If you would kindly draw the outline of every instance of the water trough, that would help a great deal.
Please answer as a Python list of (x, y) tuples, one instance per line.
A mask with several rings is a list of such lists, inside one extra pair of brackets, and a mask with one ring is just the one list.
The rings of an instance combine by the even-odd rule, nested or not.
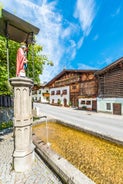
[[(79, 184), (79, 183), (84, 184), (89, 182), (90, 183), (95, 183), (92, 181), (94, 179), (95, 182), (100, 183), (100, 180), (98, 179), (98, 182), (93, 177), (90, 177), (90, 174), (88, 173), (88, 168), (86, 168), (86, 170), (87, 172), (85, 172), (85, 170), (82, 169), (80, 169), (81, 166), (83, 165), (83, 161), (84, 161), (83, 159), (87, 159), (86, 161), (86, 166), (83, 167), (90, 167), (91, 165), (93, 174), (94, 174), (93, 176), (97, 176), (95, 175), (96, 169), (99, 169), (102, 172), (103, 167), (105, 167), (109, 161), (109, 167), (111, 168), (110, 166), (110, 161), (115, 158), (112, 158), (112, 148), (107, 150), (107, 148), (111, 145), (105, 146), (106, 149), (104, 149), (105, 152), (103, 152), (104, 155), (105, 155), (105, 157), (102, 158), (102, 152), (100, 152), (103, 149), (103, 144), (102, 141), (101, 141), (101, 150), (99, 151), (100, 148), (97, 147), (95, 147), (95, 143), (98, 145), (99, 143), (92, 139), (93, 142), (88, 142), (88, 139), (83, 140), (84, 137), (82, 137), (82, 139), (79, 140), (79, 142), (76, 144), (76, 138), (79, 136), (77, 135), (77, 137), (75, 131), (71, 134), (70, 131), (66, 131), (66, 129), (69, 129), (71, 128), (75, 130), (78, 130), (77, 132), (83, 132), (87, 134), (92, 135), (92, 137), (98, 137), (102, 139), (108, 140), (108, 144), (110, 144), (109, 141), (109, 139), (112, 145), (112, 142), (115, 143), (115, 144), (113, 144), (115, 146), (115, 144), (119, 145), (123, 145), (123, 143), (113, 139), (111, 137), (104, 136), (98, 133), (96, 133), (71, 124), (67, 122), (63, 122), (57, 119), (51, 119), (51, 118), (45, 119), (44, 121), (42, 118), (41, 120), (35, 122), (34, 125), (37, 125), (36, 127), (38, 128), (36, 130), (37, 130), (36, 135), (33, 135), (33, 139), (34, 144), (36, 145), (36, 150), (41, 156), (55, 171), (59, 175), (65, 183), (76, 183)], [(113, 156), (114, 154), (119, 155), (119, 158), (118, 159), (121, 159), (123, 157), (123, 150), (121, 150), (121, 152), (117, 148), (113, 147), (114, 150), (115, 151), (116, 148), (117, 152), (113, 152)], [(111, 183), (113, 178), (109, 177), (110, 176), (105, 173), (106, 175), (104, 175), (105, 177), (103, 177), (101, 178), (101, 181), (105, 182), (104, 181), (107, 182), (106, 174), (108, 178), (109, 181), (108, 182), (110, 181)], [(98, 162), (95, 162), (93, 163), (93, 161), (88, 164), (88, 159), (93, 158), (94, 160), (99, 158), (100, 161), (99, 164), (97, 164)], [(75, 164), (75, 167), (73, 166), (74, 164), (77, 161), (76, 158), (78, 158), (77, 155), (78, 153), (81, 153), (81, 154), (79, 154), (79, 158), (82, 157), (82, 159), (83, 161), (79, 160), (77, 165)], [(62, 152), (59, 151), (62, 150), (65, 151), (65, 154), (62, 154), (64, 158), (61, 157), (56, 152), (61, 154)], [(56, 143), (55, 144), (59, 143), (58, 149), (54, 149), (55, 147), (54, 147), (55, 146), (53, 142), (55, 141)], [(60, 126), (65, 125), (65, 133), (64, 130), (63, 131), (64, 133), (62, 134), (62, 128), (60, 128)], [(53, 143), (53, 144), (51, 144), (51, 147), (47, 144), (45, 142), (47, 142), (48, 139), (48, 142), (50, 142)], [(110, 172), (115, 172), (116, 171), (116, 169), (114, 171), (113, 168), (111, 170), (109, 169), (109, 173), (108, 174), (110, 174)], [(66, 139), (63, 139), (64, 142), (61, 141), (61, 138), (65, 138), (66, 136), (69, 138), (67, 140)], [(115, 168), (118, 166), (118, 160), (115, 162), (116, 167)], [(99, 155), (95, 155), (98, 150), (100, 154)], [(40, 125), (40, 123), (42, 128), (41, 129), (39, 128), (38, 124)], [(71, 149), (73, 149), (74, 148), (74, 152), (71, 152)], [(55, 151), (53, 151), (51, 150), (51, 147), (52, 147)], [(107, 156), (110, 158), (110, 160), (107, 160)], [(70, 158), (72, 156), (72, 162), (71, 162)], [(70, 162), (72, 163), (71, 165), (67, 160), (69, 160)], [(120, 179), (122, 179), (122, 177), (120, 173)], [(116, 179), (115, 182), (120, 180), (119, 179)], [(74, 145), (70, 146), (71, 145), (70, 142)], [(82, 144), (85, 145), (85, 147), (82, 146)], [(82, 149), (85, 150), (83, 153)], [(89, 179), (88, 177), (90, 177), (92, 180)], [(81, 172), (76, 167), (79, 168)], [(46, 127), (49, 127), (49, 129), (46, 128)], [(86, 152), (87, 149), (89, 152)], [(87, 176), (85, 176), (87, 173), (88, 177)], [(55, 124), (57, 124), (58, 125), (58, 127)], [(50, 136), (46, 138), (46, 136)], [(118, 169), (122, 169), (122, 165), (121, 168)], [(84, 175), (83, 175), (83, 171), (84, 171)], [(67, 160), (63, 159), (66, 158)], [(103, 160), (105, 161), (102, 163)], [(46, 127), (45, 127), (45, 124), (46, 124)], [(70, 136), (67, 136), (67, 135), (70, 135)], [(68, 150), (68, 153), (66, 152)], [(96, 157), (94, 157), (94, 154)], [(112, 165), (112, 167), (114, 166), (114, 165)], [(41, 139), (43, 140), (42, 142)], [(86, 179), (87, 181), (85, 182)], [(52, 123), (54, 123), (54, 125)], [(56, 130), (55, 128), (57, 128)], [(47, 132), (46, 130), (48, 130)], [(57, 131), (56, 133), (55, 131)], [(42, 135), (41, 137), (40, 135)], [(72, 138), (74, 138), (73, 140)], [(90, 146), (88, 147), (88, 145)], [(78, 150), (78, 152), (76, 150)], [(74, 161), (73, 159), (75, 159)], [(104, 164), (103, 166), (102, 164)], [(83, 176), (85, 176), (84, 178)], [(61, 138), (58, 137), (61, 137)], [(82, 177), (81, 174), (82, 174)], [(37, 135), (37, 137), (36, 136)], [(79, 149), (80, 148), (80, 150)], [(113, 175), (112, 176), (113, 177)]]
[[(71, 184), (94, 184), (94, 182), (79, 170), (75, 167), (69, 162), (67, 160), (60, 156), (56, 153), (50, 148), (50, 143), (48, 142), (45, 143), (40, 139), (33, 133), (33, 137), (32, 135), (34, 145), (36, 146), (35, 149), (35, 150), (42, 159), (52, 168), (61, 179), (64, 182), (62, 183)], [(61, 121), (54, 119), (46, 119), (46, 117), (42, 117), (41, 118), (40, 120), (37, 120), (32, 124), (35, 125), (45, 122), (46, 124), (46, 130), (47, 130), (47, 124), (49, 122), (57, 122), (61, 123)], [(47, 136), (46, 140), (48, 141), (48, 131), (47, 131), (46, 132), (46, 136)], [(44, 118), (43, 120), (41, 119), (43, 118)]]

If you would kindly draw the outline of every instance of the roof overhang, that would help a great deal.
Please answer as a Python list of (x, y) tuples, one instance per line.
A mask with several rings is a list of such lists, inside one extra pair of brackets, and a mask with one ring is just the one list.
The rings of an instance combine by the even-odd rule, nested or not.
[(95, 71), (95, 75), (101, 75), (107, 72), (112, 69), (118, 65), (122, 68), (123, 68), (123, 57), (120, 58), (109, 65), (103, 68), (103, 69), (96, 72)]
[(44, 86), (47, 87), (48, 87), (62, 76), (66, 73), (80, 73), (78, 74), (87, 73), (94, 73), (98, 70), (90, 70), (92, 69), (88, 70), (82, 70), (68, 69), (63, 69), (62, 71), (51, 80)]
[(1, 35), (15, 41), (20, 43), (21, 42), (25, 42), (29, 44), (33, 42), (33, 36), (34, 34), (38, 34), (39, 30), (40, 29), (27, 22), (12, 14), (3, 9), (0, 10), (1, 11), (0, 24), (0, 35)]

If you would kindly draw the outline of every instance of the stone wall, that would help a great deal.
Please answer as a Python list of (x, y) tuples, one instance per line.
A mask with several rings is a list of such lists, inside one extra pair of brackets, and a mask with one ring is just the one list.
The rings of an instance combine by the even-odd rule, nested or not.
[(0, 123), (3, 122), (7, 122), (11, 120), (13, 120), (14, 115), (14, 111), (12, 107), (6, 108), (2, 108), (1, 106), (0, 111)]

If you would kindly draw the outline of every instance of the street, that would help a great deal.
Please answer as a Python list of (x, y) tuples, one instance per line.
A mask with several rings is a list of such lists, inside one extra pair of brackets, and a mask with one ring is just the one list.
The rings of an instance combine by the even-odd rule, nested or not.
[(73, 108), (68, 108), (64, 107), (54, 106), (48, 104), (34, 103), (34, 109), (36, 109), (37, 108), (41, 116), (47, 116), (52, 118), (62, 120), (60, 121), (66, 122), (72, 125), (74, 125), (83, 129), (94, 132), (118, 141), (123, 142), (123, 116), (106, 114), (104, 113), (97, 113), (95, 112), (78, 110)]

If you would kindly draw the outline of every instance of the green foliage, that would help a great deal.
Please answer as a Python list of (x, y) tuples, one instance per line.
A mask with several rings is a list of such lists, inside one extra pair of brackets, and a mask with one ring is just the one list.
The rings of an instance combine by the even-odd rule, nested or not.
[[(43, 71), (44, 65), (48, 65), (53, 66), (53, 64), (51, 61), (50, 62), (46, 56), (41, 54), (42, 48), (40, 45), (36, 44), (34, 45), (30, 45), (27, 57), (28, 61), (28, 68), (26, 72), (27, 73), (27, 77), (32, 78), (34, 82), (35, 83), (39, 84), (40, 82), (39, 75), (41, 75)], [(0, 95), (2, 94), (6, 95), (8, 94), (12, 94), (12, 89), (8, 81), (7, 62), (7, 53), (6, 44), (6, 40), (5, 38), (0, 36)], [(17, 51), (20, 45), (20, 44), (13, 41), (9, 40), (8, 44), (9, 48), (9, 78), (15, 77), (16, 75), (16, 57)]]
[(4, 122), (0, 123), (0, 130), (2, 130), (8, 128), (13, 127), (13, 122), (11, 121), (7, 122)]
[(43, 71), (44, 65), (46, 64), (52, 66), (53, 66), (53, 63), (52, 62), (48, 60), (47, 56), (43, 55), (41, 55), (41, 51), (43, 50), (41, 46), (37, 44), (33, 45), (31, 45), (29, 46), (28, 59), (28, 65), (27, 76), (28, 76), (34, 80), (34, 84), (35, 83), (39, 84), (40, 82), (39, 75), (41, 75)]
[(38, 120), (41, 118), (39, 117), (35, 117), (34, 115), (33, 120), (33, 121)]
[(87, 110), (87, 107), (86, 106), (82, 106), (82, 110)]
[(11, 89), (9, 92), (10, 87), (9, 89), (8, 79), (7, 68), (6, 49), (6, 42), (5, 38), (0, 37), (0, 95), (2, 94), (6, 95), (11, 93)]
[(69, 106), (72, 106), (72, 102), (70, 100), (69, 102)]
[(60, 105), (61, 104), (61, 100), (59, 98), (57, 104)]

